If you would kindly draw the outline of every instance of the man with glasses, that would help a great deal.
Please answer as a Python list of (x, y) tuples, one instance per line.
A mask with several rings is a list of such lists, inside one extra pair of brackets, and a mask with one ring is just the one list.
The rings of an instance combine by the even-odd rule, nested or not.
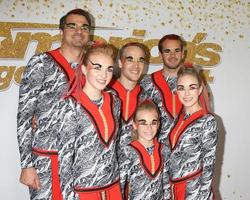
[(17, 135), (21, 160), (21, 170), (20, 182), (28, 186), (30, 190), (31, 199), (48, 199), (58, 200), (62, 198), (60, 188), (58, 173), (58, 159), (56, 139), (57, 138), (56, 131), (58, 129), (56, 119), (52, 119), (52, 110), (56, 113), (56, 104), (60, 98), (64, 97), (66, 93), (75, 80), (75, 71), (83, 56), (83, 51), (89, 40), (91, 21), (91, 16), (87, 11), (80, 9), (73, 9), (61, 18), (59, 27), (62, 39), (60, 48), (33, 56), (30, 60), (26, 67), (20, 87), (19, 96), (18, 114), (17, 119)]

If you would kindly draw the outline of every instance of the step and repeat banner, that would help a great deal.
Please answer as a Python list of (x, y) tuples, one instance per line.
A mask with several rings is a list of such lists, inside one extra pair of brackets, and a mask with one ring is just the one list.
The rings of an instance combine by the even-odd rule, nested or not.
[(60, 36), (58, 28), (59, 19), (71, 9), (80, 8), (87, 10), (92, 14), (95, 20), (95, 29), (93, 33), (94, 40), (102, 40), (113, 45), (118, 48), (127, 42), (136, 41), (141, 42), (147, 46), (150, 51), (150, 62), (148, 73), (151, 73), (162, 68), (162, 64), (158, 54), (157, 45), (159, 40), (163, 35), (173, 33), (181, 35), (187, 43), (186, 52), (186, 61), (202, 67), (207, 82), (212, 95), (213, 108), (218, 120), (220, 131), (215, 176), (213, 186), (218, 199), (233, 200), (246, 200), (250, 199), (249, 185), (247, 179), (250, 175), (250, 162), (248, 153), (250, 137), (248, 122), (250, 95), (249, 89), (250, 81), (250, 1), (222, 0), (206, 1), (150, 0), (143, 1), (133, 0), (126, 1), (116, 0), (97, 0), (93, 1), (77, 0), (60, 1), (50, 0), (0, 0), (0, 139), (0, 175), (1, 179), (0, 184), (0, 198), (7, 200), (24, 200), (29, 199), (27, 188), (19, 183), (20, 164), (16, 133), (16, 120), (19, 86), (25, 66), (33, 54), (60, 47)]

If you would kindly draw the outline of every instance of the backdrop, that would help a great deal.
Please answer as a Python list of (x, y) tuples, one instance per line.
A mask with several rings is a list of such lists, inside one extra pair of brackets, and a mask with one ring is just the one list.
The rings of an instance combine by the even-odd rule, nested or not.
[(229, 200), (249, 200), (250, 196), (248, 180), (250, 165), (248, 153), (249, 145), (249, 139), (248, 119), (250, 96), (249, 88), (250, 38), (250, 1), (229, 0), (225, 1), (219, 0), (209, 1), (147, 0), (130, 0), (126, 1), (118, 0), (110, 1), (100, 0), (96, 1), (72, 0), (63, 1), (43, 0), (0, 0), (0, 124), (0, 158), (1, 162), (0, 169), (0, 198), (7, 200), (24, 200), (29, 199), (27, 188), (19, 183), (20, 163), (16, 135), (16, 120), (19, 85), (24, 67), (33, 54), (55, 48), (59, 46), (60, 38), (58, 27), (59, 18), (73, 8), (84, 8), (94, 15), (96, 28), (94, 32), (94, 39), (101, 39), (118, 47), (129, 41), (136, 41), (143, 42), (150, 50), (151, 56), (148, 74), (161, 68), (162, 64), (158, 56), (157, 45), (158, 41), (163, 35), (171, 33), (180, 34), (187, 42), (187, 60), (203, 67), (205, 76), (212, 92), (214, 109), (218, 119), (220, 131), (214, 185), (218, 199)]

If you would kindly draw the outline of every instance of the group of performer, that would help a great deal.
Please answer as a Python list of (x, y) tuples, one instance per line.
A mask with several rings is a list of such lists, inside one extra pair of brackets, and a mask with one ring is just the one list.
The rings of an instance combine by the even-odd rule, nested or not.
[[(173, 34), (166, 35), (159, 40), (159, 54), (163, 62), (163, 69), (142, 77), (149, 60), (149, 54), (146, 47), (142, 44), (137, 42), (131, 42), (124, 45), (119, 49), (118, 58), (115, 50), (111, 45), (90, 42), (91, 16), (87, 11), (75, 8), (62, 17), (59, 25), (62, 41), (60, 48), (33, 56), (27, 65), (20, 87), (17, 123), (17, 132), (21, 161), (21, 169), (20, 182), (29, 186), (31, 200), (117, 200), (121, 199), (140, 200), (211, 200), (215, 198), (212, 189), (212, 182), (218, 132), (215, 118), (210, 109), (206, 87), (195, 67), (187, 67), (183, 66), (184, 54), (184, 42), (180, 36)], [(119, 76), (115, 78), (113, 74), (115, 68), (119, 68)]]

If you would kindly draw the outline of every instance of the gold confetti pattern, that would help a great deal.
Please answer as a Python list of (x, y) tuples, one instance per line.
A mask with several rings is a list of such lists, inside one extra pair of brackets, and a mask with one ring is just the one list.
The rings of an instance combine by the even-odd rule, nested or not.
[[(34, 53), (37, 53), (49, 50), (54, 43), (60, 42), (60, 34), (57, 29), (59, 20), (62, 15), (75, 8), (81, 8), (90, 12), (95, 19), (95, 26), (97, 27), (94, 33), (94, 40), (101, 40), (112, 44), (118, 48), (128, 42), (141, 42), (148, 47), (151, 55), (150, 59), (151, 69), (156, 65), (163, 65), (158, 53), (157, 46), (159, 38), (164, 35), (170, 33), (174, 33), (182, 35), (187, 43), (187, 54), (186, 61), (193, 64), (203, 67), (203, 74), (207, 81), (211, 83), (214, 79), (211, 72), (211, 68), (216, 67), (221, 61), (221, 55), (226, 45), (242, 42), (249, 41), (250, 31), (250, 1), (237, 1), (233, 0), (223, 1), (194, 0), (188, 1), (166, 0), (152, 0), (142, 1), (136, 0), (132, 1), (116, 0), (70, 0), (66, 1), (62, 0), (0, 0), (1, 17), (0, 24), (0, 59), (24, 59), (25, 54), (31, 41), (37, 41), (37, 45)], [(6, 78), (6, 84), (0, 85), (0, 90), (8, 88), (10, 80), (14, 79), (19, 84), (23, 69), (22, 66), (6, 66), (0, 66), (0, 73), (7, 73)], [(57, 30), (54, 34), (47, 30)], [(250, 48), (249, 43), (246, 42), (248, 50)], [(105, 30), (107, 30), (108, 35), (104, 36)]]
[[(1, 0), (0, 4), (4, 18), (15, 19), (19, 21), (25, 19), (29, 19), (37, 16), (41, 22), (48, 21), (57, 22), (62, 15), (71, 9), (76, 8), (82, 8), (90, 11), (97, 20), (97, 25), (120, 28), (126, 30), (131, 30), (131, 27), (138, 27), (138, 25), (143, 25), (143, 29), (148, 30), (148, 34), (159, 31), (159, 29), (163, 29), (162, 33), (172, 30), (178, 29), (183, 33), (188, 33), (188, 37), (193, 37), (192, 33), (195, 31), (211, 33), (217, 33), (212, 38), (223, 41), (226, 38), (230, 38), (234, 41), (245, 38), (247, 29), (250, 24), (250, 1), (244, 1), (231, 0), (225, 1), (216, 1), (200, 0), (196, 1), (156, 0), (144, 1), (138, 0), (132, 1), (112, 0), (108, 1), (100, 0), (73, 0), (66, 1), (46, 0), (41, 1), (37, 0), (24, 1), (26, 0)], [(21, 20), (19, 16), (23, 16)]]

